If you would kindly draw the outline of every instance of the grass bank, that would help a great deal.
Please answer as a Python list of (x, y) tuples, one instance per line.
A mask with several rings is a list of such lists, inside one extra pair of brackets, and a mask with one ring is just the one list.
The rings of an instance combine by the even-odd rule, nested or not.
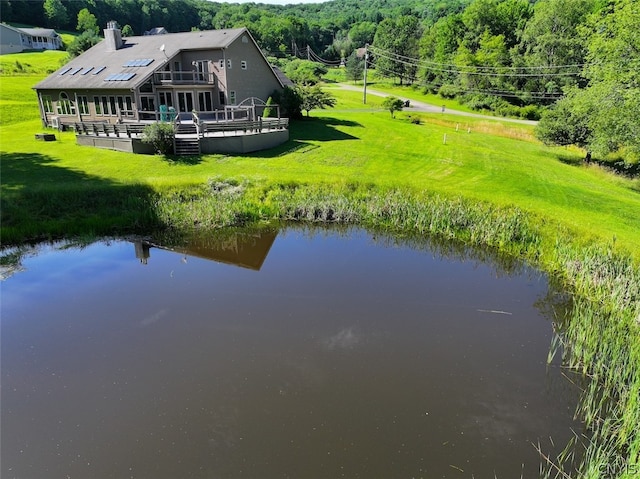
[(640, 461), (640, 347), (640, 180), (619, 177), (600, 167), (580, 165), (578, 150), (545, 148), (530, 136), (530, 127), (480, 119), (421, 113), (419, 125), (407, 120), (405, 112), (395, 119), (372, 104), (363, 107), (359, 93), (334, 90), (339, 102), (335, 111), (313, 113), (313, 118), (291, 124), (291, 141), (273, 150), (242, 156), (209, 155), (184, 159), (136, 155), (77, 146), (72, 133), (57, 133), (57, 142), (37, 142), (33, 134), (41, 129), (33, 92), (29, 88), (42, 76), (0, 77), (2, 176), (2, 245), (69, 236), (147, 233), (152, 229), (177, 230), (212, 228), (275, 220), (350, 223), (385, 229), (401, 234), (430, 234), (491, 247), (528, 260), (551, 274), (575, 296), (573, 318), (558, 327), (559, 338), (565, 346), (565, 364), (593, 378), (581, 404), (582, 414), (594, 433), (582, 468), (584, 477), (602, 477), (602, 465), (612, 464), (620, 478)]

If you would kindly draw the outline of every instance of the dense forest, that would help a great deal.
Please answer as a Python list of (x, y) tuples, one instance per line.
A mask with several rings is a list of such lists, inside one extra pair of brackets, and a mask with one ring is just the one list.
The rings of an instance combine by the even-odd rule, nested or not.
[(573, 144), (586, 148), (588, 159), (593, 154), (603, 156), (613, 152), (635, 162), (640, 155), (640, 26), (640, 7), (637, 0), (335, 0), (322, 3), (280, 6), (255, 3), (229, 4), (198, 0), (0, 0), (3, 21), (29, 24), (81, 32), (84, 39), (72, 47), (80, 50), (96, 41), (100, 26), (113, 19), (119, 23), (127, 35), (141, 34), (154, 27), (163, 26), (170, 32), (247, 26), (267, 55), (282, 58), (304, 58), (328, 65), (346, 65), (350, 78), (359, 79), (363, 68), (362, 47), (368, 44), (367, 65), (380, 75), (446, 97), (456, 97), (473, 108), (493, 110), (500, 114), (536, 119), (543, 115), (538, 131), (541, 139), (553, 144)]

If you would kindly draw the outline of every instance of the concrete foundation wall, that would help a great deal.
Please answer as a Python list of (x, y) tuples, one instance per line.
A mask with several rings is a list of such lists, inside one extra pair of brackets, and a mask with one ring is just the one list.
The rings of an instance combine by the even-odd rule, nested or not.
[[(242, 154), (273, 148), (289, 140), (289, 130), (276, 130), (260, 133), (221, 137), (210, 137), (201, 139), (201, 150), (203, 154), (211, 153)], [(76, 135), (77, 144), (81, 145), (139, 154), (154, 154), (155, 152), (152, 146), (144, 143), (139, 139), (133, 138), (101, 137), (89, 135)]]
[(264, 150), (273, 148), (289, 140), (289, 130), (275, 130), (273, 131), (244, 135), (220, 137), (212, 137), (201, 139), (201, 151), (204, 153), (224, 153), (241, 154)]
[(107, 137), (99, 137), (88, 135), (77, 135), (76, 137), (78, 145), (89, 146), (100, 148), (139, 154), (154, 154), (155, 152), (152, 146), (144, 143), (138, 139)]

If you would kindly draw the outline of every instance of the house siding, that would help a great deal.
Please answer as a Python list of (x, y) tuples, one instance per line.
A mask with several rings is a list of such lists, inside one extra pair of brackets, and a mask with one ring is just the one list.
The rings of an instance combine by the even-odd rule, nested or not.
[[(236, 91), (236, 105), (249, 97), (258, 97), (265, 102), (274, 91), (283, 89), (270, 66), (247, 32), (235, 40), (225, 51), (227, 60), (231, 60), (232, 67), (225, 72), (230, 91)], [(246, 69), (242, 69), (242, 62), (246, 62)], [(243, 36), (247, 36), (247, 43), (243, 42)]]
[(22, 43), (22, 34), (15, 30), (4, 25), (0, 25), (0, 35), (2, 39), (0, 46), (0, 54), (4, 54), (17, 53), (22, 52), (25, 48)]

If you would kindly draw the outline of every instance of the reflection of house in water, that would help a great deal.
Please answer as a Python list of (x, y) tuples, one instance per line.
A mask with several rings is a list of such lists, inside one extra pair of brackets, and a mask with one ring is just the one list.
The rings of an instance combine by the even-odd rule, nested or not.
[(195, 257), (233, 265), (255, 270), (260, 270), (277, 235), (277, 231), (268, 230), (259, 232), (243, 233), (226, 237), (204, 237), (191, 239), (187, 246), (166, 246), (149, 241), (140, 240), (134, 242), (136, 258), (143, 264), (147, 264), (150, 258), (150, 248), (156, 248), (174, 252), (187, 256)]

